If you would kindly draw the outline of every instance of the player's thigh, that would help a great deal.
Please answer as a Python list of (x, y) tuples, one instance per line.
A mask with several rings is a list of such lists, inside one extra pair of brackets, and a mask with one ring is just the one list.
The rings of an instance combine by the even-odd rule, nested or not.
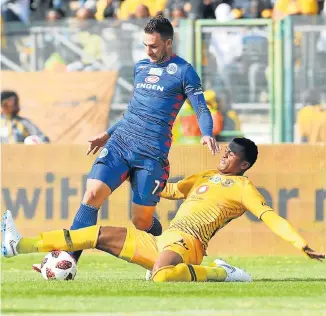
[(152, 235), (143, 231), (139, 230), (132, 226), (127, 228), (127, 232), (124, 244), (122, 250), (118, 257), (124, 260), (141, 266), (147, 269), (152, 270), (155, 263), (158, 257), (158, 251), (156, 238)]
[[(170, 257), (174, 260), (179, 257), (183, 260), (177, 263), (182, 263), (197, 265), (201, 264), (205, 251), (203, 247), (201, 242), (193, 236), (178, 230), (169, 230), (164, 231), (162, 235), (157, 238), (157, 244), (159, 253), (163, 256), (164, 252), (173, 252), (179, 255), (174, 257), (171, 255)], [(167, 265), (166, 258), (160, 262), (155, 263), (155, 267), (159, 268), (163, 266)], [(171, 261), (170, 265), (173, 265), (173, 262)]]
[(125, 181), (129, 174), (129, 165), (128, 161), (124, 157), (124, 153), (117, 143), (113, 142), (109, 142), (101, 151), (97, 159), (96, 159), (88, 176), (88, 180), (94, 179), (99, 181), (103, 183), (110, 188), (110, 193), (114, 191), (117, 188)]
[(133, 203), (138, 205), (151, 206), (156, 206), (160, 199), (160, 194), (164, 188), (166, 184), (167, 180), (169, 176), (169, 163), (167, 159), (160, 161), (154, 159), (143, 157), (139, 165), (133, 165), (130, 177), (131, 177), (131, 183), (133, 194)]

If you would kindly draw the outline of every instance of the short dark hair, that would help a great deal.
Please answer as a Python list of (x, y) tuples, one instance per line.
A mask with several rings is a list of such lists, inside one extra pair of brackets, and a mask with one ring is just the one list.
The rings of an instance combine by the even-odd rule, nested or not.
[(242, 158), (250, 164), (250, 166), (248, 169), (254, 165), (257, 159), (258, 155), (258, 148), (256, 144), (251, 140), (247, 138), (243, 137), (239, 138), (234, 138), (232, 141), (241, 146), (244, 148), (244, 158)]
[(313, 88), (305, 91), (304, 92), (302, 96), (302, 100), (303, 106), (310, 105), (320, 105), (321, 101), (321, 93), (319, 89)]
[(7, 90), (3, 90), (1, 93), (1, 103), (6, 100), (14, 96), (17, 100), (18, 98), (18, 96), (16, 92)]
[(173, 27), (169, 20), (161, 15), (158, 15), (158, 16), (151, 18), (144, 28), (145, 33), (150, 34), (156, 33), (160, 34), (161, 37), (166, 40), (169, 39), (173, 40), (174, 32), (174, 31)]

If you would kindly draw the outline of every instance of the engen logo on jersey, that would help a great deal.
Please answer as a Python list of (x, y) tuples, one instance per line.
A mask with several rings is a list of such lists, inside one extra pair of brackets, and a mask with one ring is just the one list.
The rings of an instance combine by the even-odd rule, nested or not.
[(156, 84), (160, 79), (158, 76), (149, 76), (145, 78), (145, 83), (137, 83), (136, 85), (136, 89), (143, 88), (141, 89), (146, 89), (159, 91), (163, 92), (164, 91), (164, 87)]
[(148, 83), (152, 84), (156, 83), (161, 79), (157, 76), (148, 76), (147, 78), (146, 76), (145, 82)]

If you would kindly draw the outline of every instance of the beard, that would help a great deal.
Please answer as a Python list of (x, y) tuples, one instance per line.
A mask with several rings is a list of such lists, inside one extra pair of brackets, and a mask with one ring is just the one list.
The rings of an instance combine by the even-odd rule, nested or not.
[(158, 64), (162, 63), (167, 59), (168, 55), (167, 56), (167, 51), (164, 51), (160, 57), (156, 62)]

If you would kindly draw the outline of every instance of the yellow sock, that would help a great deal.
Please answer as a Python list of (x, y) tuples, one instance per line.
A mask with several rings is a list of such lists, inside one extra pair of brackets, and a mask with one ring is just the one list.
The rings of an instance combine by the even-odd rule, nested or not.
[(207, 281), (213, 281), (222, 282), (226, 280), (227, 274), (225, 270), (221, 267), (214, 267), (202, 266), (198, 266), (205, 269), (206, 273), (206, 277)]
[(225, 281), (227, 275), (225, 269), (218, 267), (211, 267), (195, 265), (186, 264), (182, 263), (175, 266), (170, 266), (164, 267), (156, 271), (152, 278), (154, 282), (176, 282), (180, 281), (187, 282), (195, 281), (199, 282), (214, 281), (221, 281), (219, 282)]
[(17, 246), (17, 251), (19, 254), (30, 253), (38, 252), (38, 246), (37, 246), (39, 242), (42, 242), (42, 238), (39, 236), (35, 237), (27, 238), (22, 238), (19, 242)]
[(17, 249), (18, 253), (46, 252), (54, 250), (72, 251), (88, 249), (95, 248), (96, 246), (100, 226), (92, 226), (77, 230), (61, 230), (46, 232), (37, 237), (29, 238), (22, 238), (18, 244)]

